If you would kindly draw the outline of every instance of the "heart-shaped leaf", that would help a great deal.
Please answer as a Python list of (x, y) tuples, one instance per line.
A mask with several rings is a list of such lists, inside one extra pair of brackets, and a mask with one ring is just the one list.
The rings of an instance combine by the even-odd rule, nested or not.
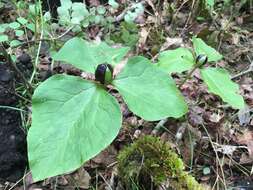
[(204, 81), (207, 85), (209, 89), (209, 91), (221, 97), (223, 101), (228, 103), (229, 104), (233, 107), (239, 109), (243, 108), (245, 106), (244, 101), (242, 96), (238, 94), (239, 88), (237, 84), (232, 81), (231, 81), (229, 73), (224, 69), (220, 68), (204, 68), (206, 69), (201, 69), (201, 75)]
[(202, 54), (207, 56), (208, 57), (208, 61), (212, 62), (213, 60), (214, 62), (219, 60), (222, 59), (223, 56), (217, 51), (213, 48), (207, 45), (203, 40), (199, 38), (193, 37), (192, 41), (193, 43), (194, 49), (195, 51), (197, 56)]
[(122, 118), (120, 108), (115, 98), (108, 93), (100, 86), (77, 77), (65, 75), (55, 75), (41, 84), (35, 91), (32, 102), (32, 124), (28, 134), (28, 147), (29, 165), (32, 172), (33, 178), (36, 181), (42, 180), (49, 177), (72, 171), (80, 167), (86, 161), (92, 158), (111, 143), (118, 133), (121, 126)]
[(178, 48), (174, 50), (169, 50), (162, 52), (159, 56), (158, 61), (159, 59), (157, 66), (161, 68), (165, 71), (169, 73), (169, 74), (177, 72), (180, 73), (184, 71), (186, 71), (192, 68), (195, 63), (195, 61), (191, 51), (186, 48)]
[(113, 48), (109, 47), (106, 43), (102, 42), (98, 44), (90, 42), (88, 42), (80, 38), (75, 37), (71, 39), (65, 43), (58, 53), (57, 53), (52, 57), (56, 60), (65, 62), (73, 65), (78, 68), (88, 72), (94, 73), (97, 66), (98, 65), (103, 63), (107, 63), (113, 65), (117, 64), (126, 54), (129, 50), (130, 49), (126, 47), (122, 48)]
[(123, 97), (129, 108), (132, 112), (146, 120), (153, 121), (163, 119), (168, 117), (172, 117), (179, 118), (187, 112), (187, 106), (182, 96), (176, 86), (172, 78), (166, 73), (159, 69), (155, 66), (147, 59), (138, 55), (137, 57), (130, 58), (124, 69), (116, 78), (113, 83)]

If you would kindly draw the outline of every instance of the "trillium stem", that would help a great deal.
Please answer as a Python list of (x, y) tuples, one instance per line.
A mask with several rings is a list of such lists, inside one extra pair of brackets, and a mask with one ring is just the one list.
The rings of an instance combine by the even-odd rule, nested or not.
[(190, 71), (182, 82), (179, 86), (179, 89), (182, 87), (191, 76), (195, 70), (201, 66), (201, 64), (195, 64), (195, 65), (191, 71)]
[(195, 64), (193, 68), (188, 74), (181, 84), (180, 83), (179, 87), (180, 89), (191, 76), (196, 69), (199, 68), (204, 65), (208, 62), (208, 58), (207, 56), (203, 54), (199, 54), (196, 58), (195, 60)]

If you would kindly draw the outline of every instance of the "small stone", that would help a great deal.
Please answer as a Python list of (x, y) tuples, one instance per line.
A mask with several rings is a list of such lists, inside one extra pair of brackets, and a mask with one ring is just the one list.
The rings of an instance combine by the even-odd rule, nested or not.
[(12, 74), (7, 70), (0, 70), (0, 81), (5, 82), (7, 82), (11, 80), (12, 78)]
[(31, 62), (31, 58), (29, 54), (25, 53), (21, 54), (21, 55), (17, 57), (17, 60), (22, 64), (30, 63)]

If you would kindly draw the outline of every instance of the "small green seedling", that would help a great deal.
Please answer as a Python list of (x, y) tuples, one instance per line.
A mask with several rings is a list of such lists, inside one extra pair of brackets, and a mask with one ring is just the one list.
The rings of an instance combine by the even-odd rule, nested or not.
[(11, 39), (7, 34), (8, 33), (11, 31), (14, 33), (16, 38), (22, 37), (25, 33), (25, 28), (26, 28), (28, 24), (28, 20), (22, 17), (18, 17), (16, 21), (10, 23), (6, 23), (0, 24), (0, 42), (10, 43), (8, 44), (12, 47), (19, 45), (21, 42), (19, 40), (15, 39)]
[[(195, 69), (199, 69), (204, 83), (209, 87), (209, 91), (221, 97), (223, 101), (227, 103), (231, 106), (236, 109), (242, 109), (245, 105), (243, 97), (238, 94), (239, 86), (231, 80), (229, 73), (223, 68), (211, 67), (204, 67), (207, 61), (211, 63), (216, 62), (222, 59), (222, 55), (213, 48), (207, 45), (203, 40), (199, 38), (193, 37), (192, 41), (193, 43), (193, 50), (185, 48), (180, 48), (173, 50), (168, 50), (160, 53), (158, 60), (157, 66), (170, 74), (175, 73), (181, 73), (185, 71), (191, 70), (190, 75), (192, 74)], [(181, 87), (185, 81), (179, 86)], [(188, 76), (185, 78), (188, 79)]]

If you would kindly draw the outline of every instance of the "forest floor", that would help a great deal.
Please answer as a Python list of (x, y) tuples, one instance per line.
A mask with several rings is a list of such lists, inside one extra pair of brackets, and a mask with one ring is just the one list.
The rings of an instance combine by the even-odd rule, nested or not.
[[(119, 0), (120, 8), (110, 15), (118, 19), (109, 35), (106, 26), (92, 25), (83, 30), (88, 40), (115, 42), (122, 45), (131, 47), (131, 55), (141, 55), (156, 60), (160, 51), (174, 49), (178, 47), (191, 47), (191, 38), (195, 35), (203, 40), (222, 54), (224, 58), (214, 65), (228, 69), (233, 81), (239, 84), (241, 93), (247, 105), (245, 109), (238, 111), (227, 106), (215, 95), (208, 93), (207, 89), (200, 77), (200, 72), (195, 72), (180, 89), (190, 107), (186, 119), (170, 119), (164, 123), (162, 127), (157, 127), (159, 122), (147, 122), (131, 113), (125, 104), (121, 102), (121, 106), (123, 114), (123, 125), (117, 137), (110, 146), (75, 172), (66, 175), (50, 178), (42, 182), (34, 183), (28, 169), (26, 147), (26, 135), (31, 122), (31, 102), (29, 93), (25, 89), (22, 77), (28, 80), (34, 74), (36, 83), (31, 85), (33, 86), (55, 73), (66, 73), (74, 75), (80, 75), (80, 71), (69, 66), (57, 64), (51, 69), (50, 41), (45, 41), (41, 44), (36, 39), (40, 38), (40, 33), (26, 31), (25, 35), (15, 36), (15, 32), (9, 31), (8, 35), (12, 40), (17, 39), (23, 44), (10, 47), (7, 43), (0, 49), (0, 185), (0, 190), (11, 189), (19, 190), (24, 189), (34, 190), (45, 189), (120, 189), (120, 182), (117, 177), (117, 156), (120, 150), (129, 145), (141, 136), (150, 135), (157, 136), (172, 146), (183, 160), (189, 172), (196, 178), (199, 183), (207, 185), (213, 189), (246, 190), (253, 189), (253, 1), (230, 1), (227, 5), (223, 1), (215, 4), (212, 10), (203, 7), (203, 1), (154, 1), (146, 0), (142, 1), (145, 11), (136, 18), (134, 24), (127, 25), (122, 17), (134, 2), (125, 0)], [(0, 24), (14, 22), (20, 15), (29, 15), (26, 11), (17, 12), (15, 4), (9, 3), (2, 6), (0, 2)], [(57, 31), (58, 36), (62, 35), (61, 43), (78, 34), (61, 26)], [(3, 52), (3, 47), (12, 53), (16, 58), (16, 65), (22, 76), (9, 64)], [(88, 3), (90, 7), (104, 4), (107, 9), (108, 4), (90, 0)], [(182, 82), (181, 78), (176, 74), (172, 75), (178, 85)], [(32, 62), (38, 63), (36, 68), (32, 68)], [(180, 76), (187, 76), (186, 72)]]

